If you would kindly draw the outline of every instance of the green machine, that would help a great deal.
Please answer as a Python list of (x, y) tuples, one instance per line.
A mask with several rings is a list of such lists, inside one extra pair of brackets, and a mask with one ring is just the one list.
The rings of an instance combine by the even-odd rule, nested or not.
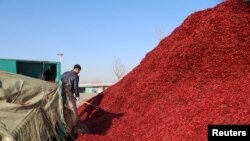
[(41, 61), (22, 60), (9, 59), (0, 59), (0, 71), (5, 71), (7, 72), (19, 74), (27, 76), (53, 82), (57, 81), (57, 82), (61, 80), (61, 63), (59, 62)]

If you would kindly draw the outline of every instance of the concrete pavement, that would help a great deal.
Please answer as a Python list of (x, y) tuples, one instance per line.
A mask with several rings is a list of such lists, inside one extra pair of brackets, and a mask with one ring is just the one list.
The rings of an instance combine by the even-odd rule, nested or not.
[(98, 94), (99, 93), (80, 93), (80, 99), (81, 100), (77, 101), (76, 105), (77, 103), (77, 107), (80, 107), (83, 103), (84, 102), (92, 98)]

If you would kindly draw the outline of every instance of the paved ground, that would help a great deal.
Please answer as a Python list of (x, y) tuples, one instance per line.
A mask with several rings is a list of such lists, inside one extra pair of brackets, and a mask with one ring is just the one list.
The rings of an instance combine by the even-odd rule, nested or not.
[(77, 101), (77, 107), (81, 106), (83, 103), (83, 102), (88, 100), (97, 95), (97, 93), (80, 93), (80, 99), (81, 100)]

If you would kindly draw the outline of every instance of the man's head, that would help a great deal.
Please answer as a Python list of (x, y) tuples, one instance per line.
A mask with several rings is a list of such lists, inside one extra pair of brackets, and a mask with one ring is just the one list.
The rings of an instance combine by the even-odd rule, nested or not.
[(77, 74), (79, 74), (81, 70), (81, 66), (78, 64), (76, 64), (73, 69), (73, 71)]

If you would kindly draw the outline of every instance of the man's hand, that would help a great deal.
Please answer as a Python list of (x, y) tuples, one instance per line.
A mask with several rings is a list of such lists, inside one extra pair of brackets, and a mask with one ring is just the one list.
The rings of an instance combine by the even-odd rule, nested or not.
[(78, 97), (76, 97), (76, 101), (79, 101), (81, 99)]

